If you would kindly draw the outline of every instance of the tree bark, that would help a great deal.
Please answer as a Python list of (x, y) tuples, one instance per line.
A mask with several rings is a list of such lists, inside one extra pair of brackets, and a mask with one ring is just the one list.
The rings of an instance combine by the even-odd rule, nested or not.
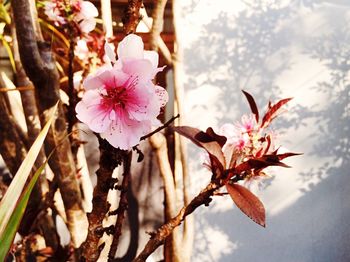
[(112, 177), (113, 170), (122, 163), (125, 151), (113, 148), (106, 140), (99, 138), (100, 148), (100, 160), (99, 164), (100, 166), (96, 173), (97, 177), (97, 184), (94, 189), (93, 198), (93, 207), (91, 213), (88, 213), (88, 217), (89, 225), (87, 238), (83, 246), (82, 257), (84, 261), (97, 261), (104, 246), (103, 243), (100, 247), (98, 244), (101, 237), (106, 230), (103, 226), (102, 223), (109, 209), (110, 205), (107, 201), (107, 197), (109, 189), (113, 189), (116, 182)]

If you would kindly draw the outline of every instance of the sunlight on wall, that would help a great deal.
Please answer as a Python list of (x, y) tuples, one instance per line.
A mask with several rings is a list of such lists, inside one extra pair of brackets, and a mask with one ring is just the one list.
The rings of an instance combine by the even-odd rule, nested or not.
[[(350, 5), (348, 1), (287, 0), (255, 1), (226, 1), (195, 0), (182, 2), (183, 8), (182, 32), (185, 51), (186, 122), (203, 129), (211, 125), (215, 130), (225, 122), (233, 123), (250, 110), (239, 89), (246, 89), (257, 98), (258, 105), (263, 109), (268, 101), (286, 97), (294, 97), (282, 119), (277, 121), (275, 127), (278, 131), (281, 144), (293, 152), (304, 152), (303, 156), (286, 161), (293, 169), (272, 169), (273, 177), (261, 185), (261, 190), (253, 190), (264, 202), (267, 212), (267, 229), (259, 229), (233, 206), (231, 199), (217, 196), (209, 208), (202, 208), (196, 218), (200, 237), (196, 237), (194, 257), (202, 257), (209, 261), (268, 261), (279, 261), (282, 256), (285, 262), (300, 261), (346, 261), (350, 259), (350, 250), (344, 243), (349, 240), (350, 223), (345, 222), (343, 234), (333, 228), (338, 223), (350, 221), (350, 205), (347, 200), (349, 185), (347, 176), (350, 165), (350, 149), (348, 135), (350, 131), (349, 88), (350, 67), (348, 62), (350, 34)], [(199, 150), (190, 145), (190, 170), (194, 192), (200, 190), (211, 177), (198, 160), (200, 156)], [(205, 257), (204, 240), (207, 250), (218, 250)], [(219, 249), (218, 244), (232, 246), (227, 249)], [(219, 232), (218, 241), (213, 241), (215, 232)], [(251, 252), (250, 247), (254, 247), (255, 252)]]

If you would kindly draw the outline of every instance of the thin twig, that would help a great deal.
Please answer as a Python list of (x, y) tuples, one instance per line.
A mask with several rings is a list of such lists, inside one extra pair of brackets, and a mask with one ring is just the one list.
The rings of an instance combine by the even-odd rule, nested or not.
[(146, 135), (141, 137), (140, 140), (141, 141), (146, 139), (159, 132), (167, 127), (178, 118), (180, 117), (180, 114), (176, 114), (178, 115), (174, 116), (169, 120), (161, 126), (156, 129), (150, 133)]
[(76, 107), (77, 99), (77, 95), (74, 86), (74, 73), (73, 69), (74, 57), (75, 42), (74, 35), (74, 30), (73, 26), (70, 25), (68, 28), (69, 32), (69, 51), (68, 58), (69, 56), (68, 73), (68, 95), (69, 99), (68, 114), (68, 132), (69, 134), (72, 130), (73, 126), (76, 122), (75, 105)]
[(17, 91), (21, 91), (34, 90), (34, 87), (32, 86), (25, 86), (21, 87), (16, 87), (16, 89), (4, 88), (0, 88), (0, 92), (6, 92)]

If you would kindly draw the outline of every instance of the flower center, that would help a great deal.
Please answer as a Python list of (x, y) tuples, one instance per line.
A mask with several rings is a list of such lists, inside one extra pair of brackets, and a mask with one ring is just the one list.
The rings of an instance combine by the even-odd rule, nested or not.
[(130, 93), (135, 87), (137, 83), (137, 79), (135, 78), (132, 79), (131, 76), (123, 85), (119, 86), (116, 85), (111, 87), (107, 87), (105, 90), (107, 94), (101, 94), (103, 100), (102, 102), (104, 105), (112, 110), (116, 110), (121, 108), (125, 109), (129, 99)]

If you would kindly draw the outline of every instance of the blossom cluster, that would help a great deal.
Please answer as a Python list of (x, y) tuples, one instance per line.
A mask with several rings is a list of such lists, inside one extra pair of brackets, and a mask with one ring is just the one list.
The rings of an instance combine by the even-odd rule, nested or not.
[(92, 3), (88, 1), (76, 0), (69, 0), (67, 1), (63, 0), (54, 0), (50, 1), (45, 1), (44, 7), (45, 13), (49, 19), (54, 22), (56, 26), (63, 26), (71, 22), (83, 33), (88, 33), (94, 29), (96, 25), (95, 17), (99, 16), (98, 15), (98, 11), (96, 7)]
[[(250, 114), (248, 115), (243, 115), (240, 122), (235, 124), (227, 123), (222, 126), (219, 131), (219, 135), (225, 136), (227, 140), (222, 149), (226, 162), (228, 166), (233, 164), (234, 161), (236, 165), (250, 158), (257, 158), (270, 153), (274, 152), (274, 138), (275, 136), (273, 132), (262, 127), (257, 122), (254, 114)], [(266, 177), (265, 173), (261, 172), (256, 172), (254, 173), (247, 174), (246, 179), (247, 180)]]
[(266, 149), (264, 153), (272, 152), (273, 148), (271, 146), (273, 135), (274, 134), (270, 131), (262, 128), (256, 121), (254, 114), (247, 115), (242, 115), (241, 122), (237, 122), (236, 124), (227, 123), (222, 126), (219, 131), (219, 134), (225, 136), (227, 139), (227, 141), (223, 148), (224, 152), (230, 153), (229, 158), (234, 157), (238, 161), (243, 159), (248, 156), (260, 156), (265, 148)]
[(119, 44), (117, 50), (118, 60), (116, 60), (114, 53), (107, 43), (105, 46), (105, 52), (111, 62), (97, 70), (94, 74), (90, 75), (84, 80), (83, 85), (85, 92), (81, 101), (76, 105), (77, 118), (84, 123), (93, 131), (100, 134), (102, 138), (104, 138), (114, 147), (126, 150), (131, 148), (139, 143), (141, 137), (149, 133), (154, 125), (159, 125), (159, 120), (156, 120), (161, 108), (166, 104), (168, 97), (166, 90), (152, 82), (157, 73), (164, 68), (158, 68), (158, 54), (153, 51), (145, 51), (142, 39), (138, 36), (131, 34), (124, 38)]

